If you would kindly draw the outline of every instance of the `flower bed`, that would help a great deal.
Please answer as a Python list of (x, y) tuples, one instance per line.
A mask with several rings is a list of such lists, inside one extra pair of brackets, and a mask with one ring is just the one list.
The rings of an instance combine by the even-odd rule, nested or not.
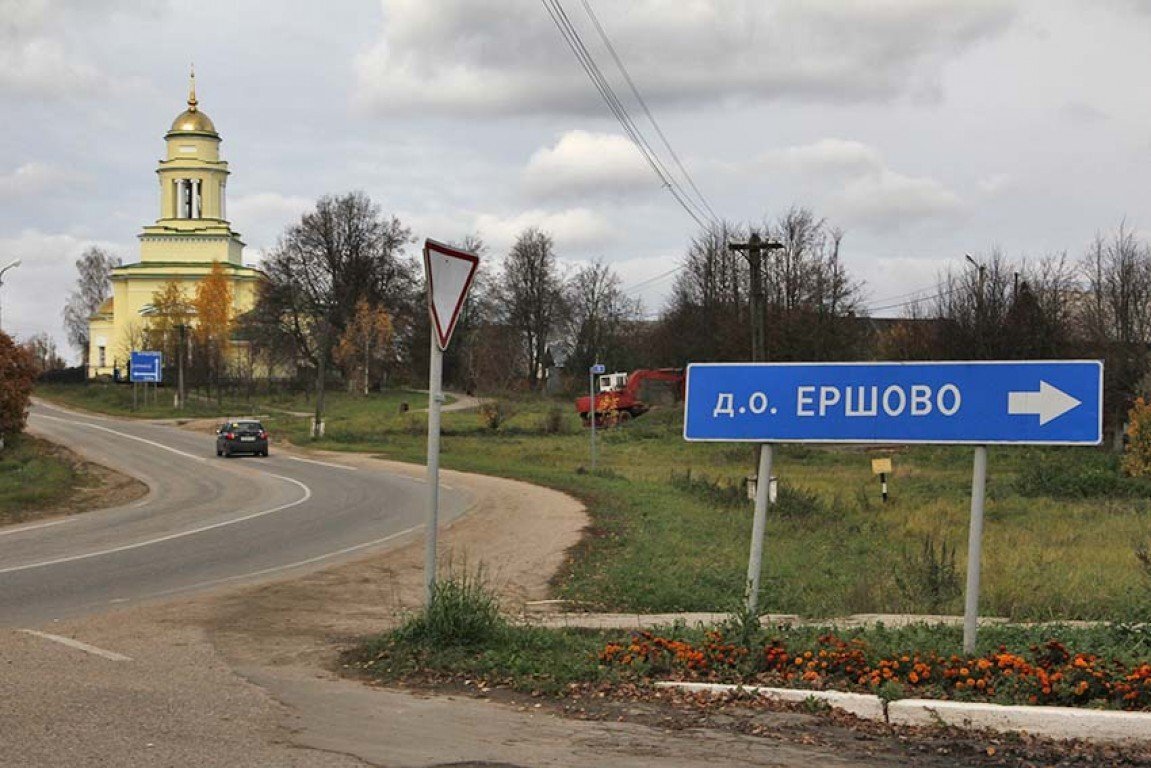
[(602, 664), (646, 677), (873, 692), (893, 698), (914, 697), (1019, 704), (1035, 704), (1151, 711), (1151, 663), (1132, 665), (1086, 653), (1071, 653), (1062, 643), (1052, 640), (1021, 653), (1008, 652), (1005, 646), (983, 656), (969, 657), (934, 653), (910, 653), (876, 659), (862, 639), (844, 640), (832, 634), (820, 636), (813, 647), (789, 649), (783, 640), (775, 639), (753, 649), (727, 641), (721, 631), (711, 631), (700, 644), (662, 637), (649, 632), (636, 633), (628, 643), (609, 643), (599, 655)]

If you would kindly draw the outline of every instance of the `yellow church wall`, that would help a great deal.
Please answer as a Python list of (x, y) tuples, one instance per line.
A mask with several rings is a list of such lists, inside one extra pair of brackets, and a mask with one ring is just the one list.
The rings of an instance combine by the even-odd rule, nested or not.
[[(140, 239), (140, 258), (142, 263), (157, 262), (187, 262), (191, 264), (202, 265), (206, 261), (225, 261), (238, 265), (242, 263), (242, 254), (243, 244), (233, 237), (212, 237), (198, 236), (194, 238), (174, 233), (166, 236), (146, 236)], [(227, 223), (221, 225), (226, 228)]]

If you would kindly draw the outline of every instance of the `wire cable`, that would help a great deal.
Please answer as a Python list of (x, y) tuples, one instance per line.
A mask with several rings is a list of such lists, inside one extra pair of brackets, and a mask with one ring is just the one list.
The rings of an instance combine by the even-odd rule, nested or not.
[(648, 118), (660, 139), (682, 174), (713, 222), (718, 222), (719, 218), (687, 170), (666, 136), (642, 95), (590, 4), (589, 0), (581, 0), (582, 5), (634, 96)]
[(708, 224), (703, 223), (705, 219), (711, 219), (708, 213), (686, 194), (647, 141), (595, 61), (559, 0), (541, 0), (553, 21), (587, 75), (628, 137), (640, 152), (662, 184), (695, 222), (703, 229), (709, 229), (718, 222), (708, 220)]

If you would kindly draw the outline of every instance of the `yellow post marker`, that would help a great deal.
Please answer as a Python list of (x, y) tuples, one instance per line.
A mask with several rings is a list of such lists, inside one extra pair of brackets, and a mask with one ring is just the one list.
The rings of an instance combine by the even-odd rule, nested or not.
[(881, 484), (882, 499), (885, 504), (888, 499), (887, 475), (893, 472), (893, 466), (891, 457), (872, 459), (871, 465), (873, 473), (879, 476)]

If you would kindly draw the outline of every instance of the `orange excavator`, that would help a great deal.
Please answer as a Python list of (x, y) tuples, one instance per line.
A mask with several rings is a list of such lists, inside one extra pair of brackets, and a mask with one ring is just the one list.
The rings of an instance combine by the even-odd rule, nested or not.
[[(630, 373), (607, 373), (598, 375), (594, 409), (596, 427), (610, 426), (644, 414), (655, 404), (673, 405), (684, 399), (685, 374), (683, 369), (673, 368), (638, 369)], [(585, 426), (591, 425), (592, 411), (592, 399), (590, 394), (578, 398), (574, 404)]]

